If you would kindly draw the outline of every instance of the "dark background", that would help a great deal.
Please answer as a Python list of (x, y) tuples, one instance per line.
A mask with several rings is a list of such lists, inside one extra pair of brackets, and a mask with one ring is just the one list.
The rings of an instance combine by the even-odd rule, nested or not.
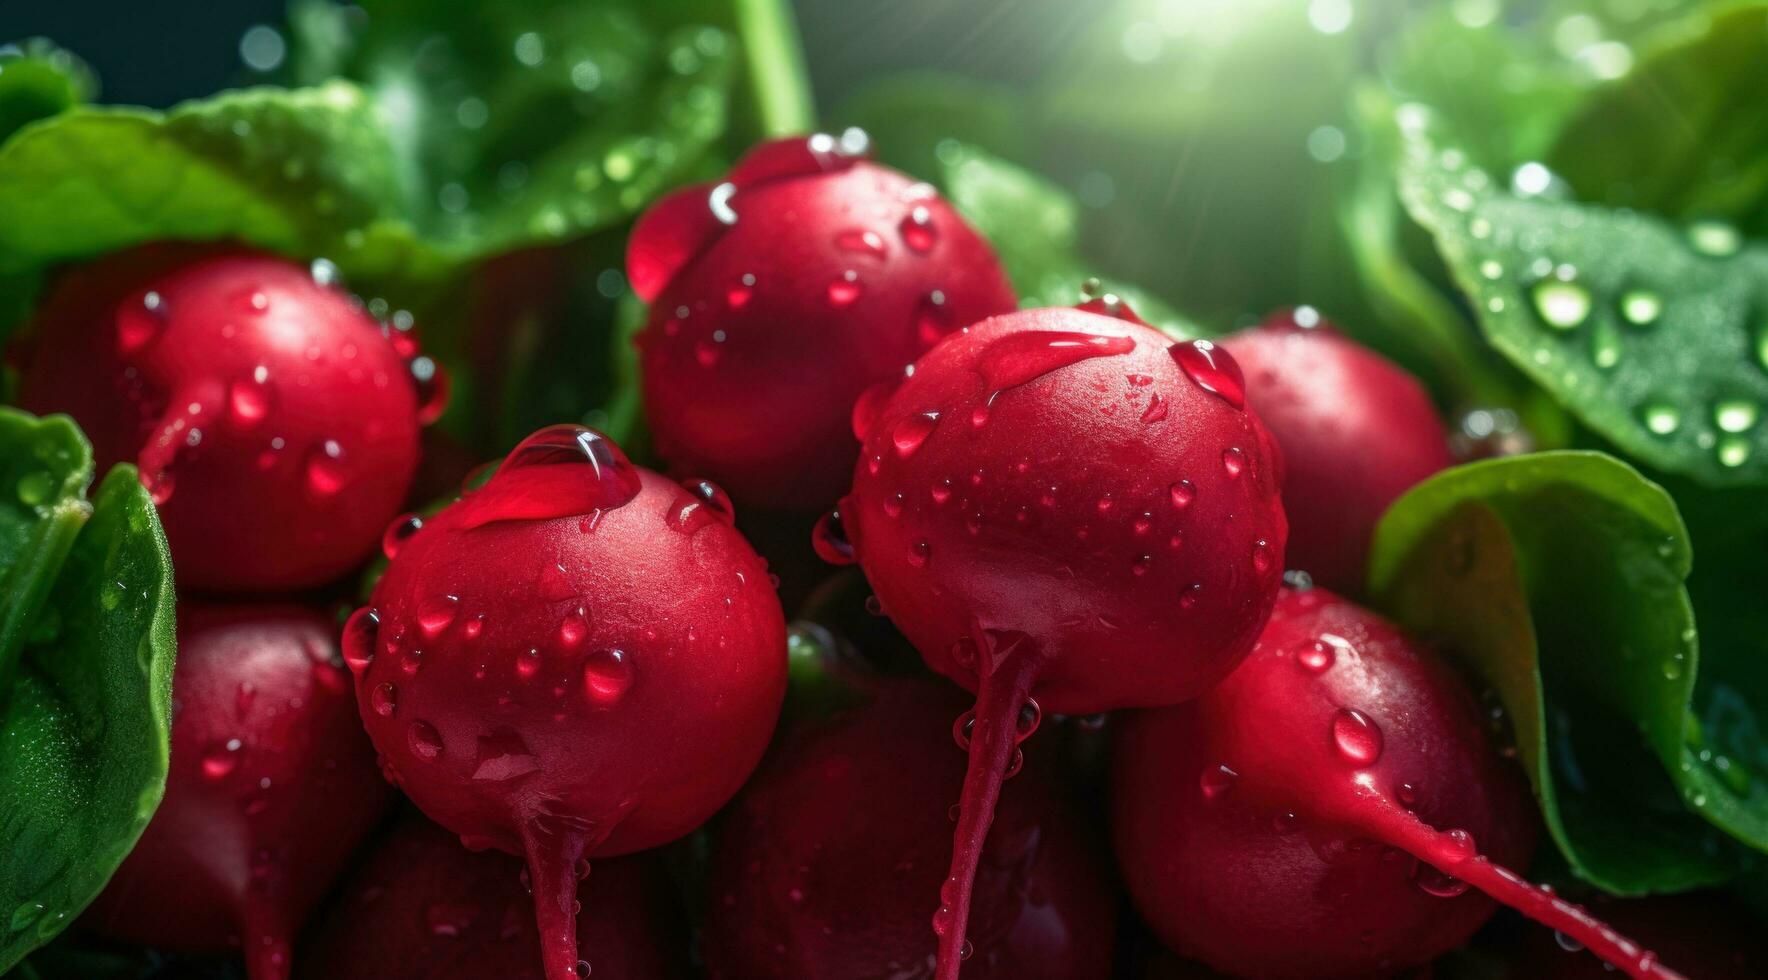
[[(1102, 5), (1092, 0), (792, 0), (806, 43), (807, 56), (820, 108), (833, 107), (859, 82), (876, 73), (906, 67), (945, 68), (1008, 82), (1030, 80)], [(83, 58), (96, 70), (102, 86), (100, 101), (162, 107), (253, 79), (240, 58), (239, 39), (253, 24), (279, 25), (287, 0), (226, 0), (218, 3), (193, 0), (0, 0), (0, 44), (44, 35)]]

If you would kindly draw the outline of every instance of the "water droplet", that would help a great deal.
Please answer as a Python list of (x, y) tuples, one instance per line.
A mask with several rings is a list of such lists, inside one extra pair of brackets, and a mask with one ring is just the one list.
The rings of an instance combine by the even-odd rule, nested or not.
[(1718, 403), (1714, 406), (1714, 420), (1719, 429), (1728, 433), (1742, 433), (1754, 427), (1759, 418), (1759, 409), (1756, 404), (1739, 399), (1729, 399)]
[(1240, 775), (1226, 764), (1205, 767), (1200, 776), (1200, 788), (1205, 800), (1215, 800), (1232, 787)]
[(1748, 461), (1752, 451), (1751, 443), (1743, 437), (1734, 435), (1725, 437), (1719, 441), (1716, 455), (1721, 465), (1730, 468), (1736, 468)]
[(1202, 588), (1202, 583), (1192, 583), (1181, 592), (1179, 599), (1180, 608), (1188, 610), (1194, 607), (1199, 599)]
[(229, 386), (227, 404), (229, 421), (241, 428), (252, 428), (262, 422), (274, 409), (274, 391), (268, 380), (267, 368), (259, 366), (246, 378), (236, 380)]
[(930, 543), (924, 539), (914, 542), (910, 547), (907, 559), (911, 567), (922, 568), (927, 564), (930, 556)]
[(1222, 464), (1227, 475), (1231, 478), (1237, 478), (1244, 470), (1246, 466), (1246, 458), (1244, 452), (1239, 447), (1230, 447), (1222, 453)]
[(1323, 673), (1332, 667), (1336, 661), (1336, 651), (1334, 646), (1320, 639), (1316, 639), (1305, 644), (1296, 652), (1296, 661), (1306, 672), (1317, 675)]
[(1655, 401), (1647, 403), (1640, 411), (1640, 420), (1650, 433), (1660, 436), (1668, 436), (1673, 434), (1680, 428), (1681, 418), (1679, 410), (1667, 402)]
[(930, 251), (934, 247), (937, 237), (937, 230), (929, 208), (925, 205), (914, 205), (899, 224), (899, 232), (905, 244), (913, 251), (924, 254)]
[(397, 691), (395, 686), (389, 682), (378, 684), (371, 693), (371, 707), (376, 714), (382, 717), (390, 717), (395, 713), (396, 707)]
[(374, 660), (380, 618), (378, 612), (370, 607), (363, 607), (356, 610), (347, 621), (343, 632), (342, 647), (345, 662), (352, 672), (360, 676)]
[(1548, 326), (1560, 330), (1574, 330), (1585, 322), (1589, 315), (1592, 301), (1589, 292), (1580, 284), (1555, 278), (1548, 278), (1537, 282), (1532, 290), (1532, 298), (1537, 313)]
[(744, 273), (737, 282), (726, 290), (726, 303), (731, 310), (739, 310), (746, 306), (753, 294), (753, 288), (757, 280), (756, 276), (752, 273)]
[(861, 296), (862, 288), (857, 271), (847, 270), (828, 284), (827, 291), (829, 303), (836, 308), (845, 308), (854, 303)]
[(417, 623), (420, 631), (425, 638), (433, 640), (442, 634), (453, 623), (458, 612), (459, 597), (452, 595), (441, 595), (426, 599), (420, 604), (417, 614)]
[(1416, 787), (1408, 782), (1400, 782), (1395, 789), (1395, 797), (1402, 807), (1411, 810), (1416, 808), (1418, 800)]
[(123, 304), (117, 311), (116, 324), (118, 352), (125, 357), (138, 353), (158, 338), (168, 322), (169, 314), (166, 304), (158, 292), (148, 291), (135, 301)]
[(1093, 358), (1125, 354), (1134, 350), (1135, 340), (1126, 336), (1107, 336), (1065, 331), (1022, 331), (1002, 336), (991, 342), (977, 358), (976, 369), (991, 388), (998, 391), (1023, 385), (1054, 371)]
[(409, 513), (397, 518), (389, 524), (382, 537), (382, 552), (390, 560), (395, 557), (403, 545), (423, 527), (424, 521), (419, 514)]
[(447, 373), (432, 357), (419, 355), (408, 359), (407, 367), (417, 391), (418, 405), (417, 418), (420, 424), (427, 425), (439, 419), (447, 407), (450, 390)]
[(958, 747), (966, 752), (970, 749), (971, 736), (976, 720), (976, 713), (973, 709), (963, 712), (954, 722), (952, 732), (954, 740)]
[(1042, 716), (1041, 707), (1034, 698), (1028, 698), (1021, 708), (1015, 720), (1015, 743), (1022, 743), (1036, 732), (1041, 723)]
[(233, 738), (213, 745), (205, 752), (201, 760), (200, 767), (203, 776), (208, 780), (217, 781), (224, 779), (236, 770), (239, 761), (242, 744), (241, 739)]
[(1132, 562), (1131, 569), (1133, 574), (1139, 577), (1144, 575), (1152, 568), (1153, 562), (1152, 555), (1144, 555), (1138, 557)]
[(630, 688), (633, 680), (628, 656), (621, 649), (603, 649), (591, 652), (584, 660), (582, 666), (582, 676), (585, 694), (591, 704), (601, 706), (611, 705), (619, 701)]
[(1614, 367), (1619, 363), (1622, 353), (1622, 341), (1619, 331), (1611, 324), (1602, 320), (1596, 324), (1591, 334), (1590, 347), (1590, 354), (1593, 364), (1600, 369), (1607, 370)]
[[(951, 313), (947, 305), (944, 292), (940, 290), (932, 290), (918, 302), (915, 317), (917, 338), (923, 346), (929, 347), (938, 342), (952, 327)], [(986, 419), (986, 409), (977, 409), (983, 412)]]
[(1621, 296), (1619, 309), (1623, 319), (1636, 326), (1648, 326), (1656, 322), (1663, 310), (1663, 301), (1656, 293), (1641, 289), (1634, 289), (1626, 292)]
[(1584, 944), (1575, 938), (1555, 929), (1553, 934), (1556, 945), (1564, 951), (1575, 953), (1585, 949)]
[(891, 434), (892, 442), (899, 457), (909, 457), (919, 449), (934, 430), (940, 417), (938, 412), (931, 411), (913, 414), (898, 422)]
[(1252, 561), (1255, 572), (1260, 575), (1268, 573), (1274, 565), (1274, 559), (1270, 545), (1265, 539), (1258, 539), (1254, 544), (1252, 555)]
[(469, 929), (478, 916), (478, 910), (471, 906), (436, 903), (429, 905), (424, 912), (424, 918), (429, 934), (437, 938), (456, 939)]
[(306, 489), (313, 498), (329, 498), (337, 494), (345, 485), (349, 477), (343, 449), (336, 440), (326, 439), (312, 447), (307, 454), (305, 462), (305, 473)]
[(822, 560), (833, 565), (852, 565), (856, 560), (853, 546), (847, 535), (839, 510), (831, 510), (823, 515), (814, 527), (812, 537), (813, 549)]
[(617, 446), (596, 431), (576, 425), (557, 425), (540, 430), (516, 446), (483, 488), (465, 497), (455, 505), (463, 530), (503, 520), (538, 520), (585, 515), (597, 510), (612, 510), (635, 498), (640, 488), (639, 473)]
[(1742, 243), (1740, 233), (1729, 224), (1715, 220), (1694, 222), (1687, 230), (1688, 239), (1693, 247), (1704, 254), (1715, 257), (1726, 257), (1737, 253)]
[(530, 680), (538, 673), (541, 665), (540, 649), (531, 647), (517, 656), (515, 664), (515, 670), (518, 678), (524, 680)]
[(729, 497), (718, 485), (709, 480), (697, 478), (692, 478), (682, 481), (683, 487), (709, 512), (727, 526), (735, 526), (735, 513), (734, 506)]
[(557, 639), (560, 647), (567, 650), (573, 649), (581, 643), (589, 630), (589, 622), (588, 613), (585, 607), (579, 606), (570, 611), (563, 617), (557, 630)]
[(1340, 756), (1347, 761), (1359, 767), (1365, 767), (1373, 764), (1380, 758), (1383, 748), (1382, 732), (1375, 722), (1356, 709), (1341, 708), (1334, 715), (1331, 726), (1331, 738)]
[(408, 746), (415, 756), (426, 761), (435, 759), (441, 755), (443, 750), (442, 740), (437, 730), (429, 723), (422, 721), (414, 721), (408, 730)]
[(54, 489), (54, 478), (46, 471), (38, 470), (26, 474), (17, 481), (16, 491), (19, 501), (28, 507), (35, 507), (47, 501)]
[(1196, 493), (1194, 485), (1188, 480), (1181, 480), (1172, 484), (1169, 488), (1170, 499), (1173, 507), (1180, 510), (1187, 508), (1195, 499)]
[(929, 491), (930, 496), (934, 503), (942, 505), (952, 497), (954, 491), (950, 479), (945, 479), (930, 486)]
[(837, 234), (835, 241), (836, 247), (843, 251), (862, 254), (880, 260), (887, 257), (888, 249), (882, 237), (875, 232), (868, 230), (850, 229)]
[(1427, 894), (1441, 898), (1455, 898), (1467, 892), (1469, 887), (1466, 882), (1444, 873), (1427, 863), (1420, 861), (1415, 867), (1412, 880), (1419, 889)]
[(1195, 340), (1187, 343), (1178, 343), (1171, 346), (1168, 351), (1190, 379), (1201, 388), (1218, 396), (1237, 410), (1245, 407), (1245, 381), (1239, 365), (1227, 351), (1206, 340)]
[(1139, 418), (1144, 423), (1153, 423), (1165, 420), (1168, 414), (1167, 404), (1159, 393), (1155, 392), (1151, 394), (1149, 403)]

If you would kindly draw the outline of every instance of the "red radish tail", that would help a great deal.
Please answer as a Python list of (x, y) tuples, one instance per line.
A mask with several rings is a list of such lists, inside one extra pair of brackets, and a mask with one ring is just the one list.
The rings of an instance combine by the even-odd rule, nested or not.
[(1363, 810), (1376, 837), (1413, 855), (1443, 874), (1482, 891), (1491, 898), (1578, 943), (1605, 962), (1636, 980), (1686, 980), (1680, 973), (1658, 962), (1657, 956), (1591, 915), (1588, 911), (1479, 854), (1476, 842), (1464, 830), (1439, 831), (1384, 796), (1364, 797), (1372, 806)]
[(959, 719), (953, 733), (962, 739), (964, 725), (973, 718), (968, 747), (968, 765), (961, 795), (949, 874), (941, 890), (941, 905), (932, 922), (938, 939), (936, 980), (957, 980), (962, 962), (970, 954), (966, 933), (975, 876), (1003, 781), (1018, 770), (1018, 744), (1035, 724), (1021, 732), (1019, 721), (1039, 666), (1037, 656), (1020, 635), (1009, 638), (991, 637), (977, 659), (982, 670), (975, 709)]
[(538, 825), (538, 821), (527, 820), (522, 829), (527, 869), (532, 888), (545, 980), (578, 980), (589, 973), (581, 968), (576, 927), (578, 868), (589, 848), (585, 839), (577, 834), (556, 832)]
[(287, 980), (292, 971), (292, 952), (287, 925), (278, 909), (272, 906), (272, 897), (255, 891), (247, 900), (243, 910), (242, 939), (242, 952), (249, 980)]

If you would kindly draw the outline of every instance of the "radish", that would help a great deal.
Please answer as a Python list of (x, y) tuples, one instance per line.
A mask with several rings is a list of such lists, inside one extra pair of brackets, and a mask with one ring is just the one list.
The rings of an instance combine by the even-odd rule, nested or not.
[(1493, 911), (1492, 898), (1562, 932), (1634, 977), (1675, 978), (1655, 957), (1549, 891), (1529, 884), (1513, 872), (1532, 852), (1537, 824), (1523, 775), (1492, 746), (1477, 702), (1450, 671), (1381, 618), (1323, 590), (1285, 591), (1254, 653), (1224, 681), (1196, 702), (1124, 718), (1115, 752), (1114, 823), (1117, 854), (1135, 904), (1158, 936), (1178, 950), (1229, 974), (1265, 977), (1343, 977), (1393, 973), (1424, 962), (1464, 942)]
[(209, 606), (186, 604), (179, 609), (179, 652), (175, 669), (171, 764), (165, 798), (135, 849), (84, 916), (84, 925), (113, 938), (196, 954), (242, 950), (251, 980), (280, 980), (290, 975), (290, 942), (385, 811), (392, 795), (378, 775), (370, 746), (360, 730), (331, 619), (303, 608), (279, 606)]
[[(457, 837), (418, 815), (406, 818), (370, 856), (302, 952), (299, 977), (326, 980), (543, 980), (533, 916), (522, 862), (499, 853), (466, 851)], [(646, 856), (598, 861), (576, 920), (580, 937), (597, 951), (595, 980), (676, 980), (685, 976), (686, 925), (660, 865)]]
[[(783, 739), (733, 805), (714, 835), (704, 951), (711, 980), (857, 980), (924, 975), (935, 959), (923, 904), (942, 879), (949, 853), (950, 821), (929, 799), (949, 799), (963, 782), (963, 758), (951, 750), (944, 730), (965, 700), (955, 688), (921, 678), (873, 678), (859, 693), (866, 701)], [(1096, 853), (1052, 774), (1028, 763), (1024, 774), (1004, 789), (976, 881), (975, 955), (968, 964), (971, 976), (1024, 980), (1083, 980), (1110, 976), (1116, 919), (1115, 897)]]
[(1384, 510), (1405, 490), (1453, 462), (1444, 427), (1421, 383), (1398, 366), (1341, 334), (1309, 307), (1274, 314), (1258, 327), (1221, 340), (1244, 371), (1248, 400), (1282, 448), (1284, 463), (1284, 503), (1290, 526), (1286, 565), (1308, 571), (1317, 583), (1353, 593), (1362, 590), (1365, 561), (1374, 527)]
[(774, 141), (757, 146), (719, 183), (688, 188), (660, 201), (639, 222), (630, 237), (627, 264), (632, 288), (653, 307), (639, 342), (646, 413), (658, 452), (680, 471), (717, 480), (745, 505), (797, 510), (826, 507), (843, 492), (857, 452), (848, 427), (855, 400), (868, 386), (896, 375), (944, 334), (982, 318), (1015, 309), (1016, 297), (991, 248), (930, 186), (865, 159), (869, 144), (863, 132), (850, 130), (839, 138), (823, 135)]
[(420, 424), (441, 412), (445, 389), (435, 363), (417, 353), (403, 313), (385, 328), (331, 283), (330, 264), (316, 263), (313, 271), (284, 259), (231, 248), (164, 245), (118, 253), (64, 273), (35, 317), (35, 354), (22, 380), (21, 403), (31, 411), (70, 413), (90, 438), (100, 470), (118, 462), (134, 462), (160, 510), (182, 587), (205, 592), (285, 591), (337, 579), (370, 552), (387, 520), (399, 511), (417, 462)]
[(1249, 650), (1270, 611), (1280, 579), (1285, 533), (1273, 446), (1258, 419), (1244, 407), (1243, 383), (1233, 359), (1206, 341), (1174, 343), (1107, 295), (1080, 309), (1029, 310), (990, 319), (946, 340), (920, 359), (897, 390), (869, 393), (854, 415), (864, 446), (850, 495), (816, 532), (824, 555), (838, 561), (857, 558), (885, 611), (933, 668), (979, 695), (953, 732), (970, 753), (951, 867), (935, 919), (941, 980), (957, 976), (972, 882), (1001, 783), (1019, 765), (1017, 745), (1037, 727), (1040, 710), (1075, 715), (1183, 701), (1206, 690)]
[(591, 857), (615, 856), (670, 842), (693, 830), (734, 794), (760, 758), (778, 715), (785, 688), (785, 624), (764, 564), (731, 525), (732, 511), (722, 490), (702, 480), (685, 486), (635, 466), (601, 434), (576, 426), (554, 426), (535, 433), (513, 450), (489, 482), (427, 520), (411, 535), (389, 534), (390, 564), (366, 606), (345, 625), (345, 657), (355, 674), (360, 713), (389, 776), (418, 806), (475, 850), (493, 847), (525, 857), (534, 887), (542, 959), (549, 980), (576, 978), (590, 967), (579, 959), (573, 911), (579, 878)]

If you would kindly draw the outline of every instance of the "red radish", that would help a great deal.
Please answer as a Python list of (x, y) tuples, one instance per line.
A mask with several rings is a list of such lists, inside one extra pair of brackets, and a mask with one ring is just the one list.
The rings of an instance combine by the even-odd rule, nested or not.
[(35, 356), (23, 378), (20, 402), (31, 411), (71, 413), (91, 440), (100, 469), (121, 461), (135, 463), (159, 507), (182, 588), (223, 592), (291, 590), (321, 584), (346, 572), (372, 550), (383, 526), (400, 509), (417, 462), (420, 424), (439, 414), (445, 389), (435, 364), (416, 352), (405, 313), (385, 328), (336, 287), (328, 263), (309, 269), (281, 258), (237, 249), (168, 245), (129, 250), (71, 270), (61, 277), (35, 318)]
[(1494, 748), (1478, 705), (1458, 678), (1385, 620), (1322, 589), (1285, 591), (1254, 653), (1224, 681), (1195, 702), (1123, 718), (1116, 751), (1114, 821), (1118, 857), (1136, 905), (1162, 941), (1226, 973), (1262, 977), (1344, 977), (1389, 974), (1424, 962), (1464, 942), (1493, 911), (1493, 898), (1572, 937), (1633, 977), (1676, 978), (1652, 956), (1573, 905), (1511, 872), (1532, 853), (1537, 823), (1522, 773)]
[[(404, 819), (366, 862), (302, 952), (299, 976), (316, 980), (543, 980), (530, 896), (524, 887), (523, 863), (504, 854), (466, 851), (456, 836), (418, 815)], [(678, 980), (686, 975), (686, 926), (661, 866), (646, 856), (598, 861), (576, 920), (580, 937), (597, 952), (594, 980)]]
[(884, 609), (932, 667), (979, 695), (953, 732), (970, 753), (951, 868), (936, 917), (941, 980), (957, 976), (974, 874), (1002, 780), (1018, 767), (1018, 744), (1037, 726), (1040, 709), (1075, 715), (1182, 701), (1201, 693), (1246, 654), (1267, 617), (1279, 583), (1285, 536), (1274, 450), (1260, 422), (1245, 408), (1240, 374), (1232, 359), (1206, 341), (1174, 343), (1108, 296), (1084, 308), (1028, 310), (984, 321), (932, 349), (893, 393), (868, 394), (855, 418), (864, 446), (851, 494), (818, 531), (825, 556), (856, 555)]
[(185, 606), (179, 609), (179, 651), (175, 669), (171, 765), (165, 799), (138, 844), (82, 920), (95, 931), (121, 940), (199, 954), (242, 950), (251, 980), (280, 980), (290, 975), (290, 942), (385, 811), (393, 796), (377, 773), (372, 750), (360, 729), (331, 619), (303, 608), (279, 606)]
[(549, 980), (572, 980), (590, 967), (579, 959), (573, 912), (579, 879), (591, 858), (615, 856), (664, 844), (693, 830), (733, 795), (761, 757), (777, 717), (785, 689), (785, 624), (765, 566), (734, 528), (727, 498), (710, 483), (679, 484), (633, 465), (602, 435), (580, 427), (555, 425), (517, 445), (488, 483), (427, 520), (410, 536), (389, 535), (390, 567), (345, 629), (345, 659), (354, 671), (361, 715), (390, 777), (430, 816), (475, 849), (494, 847), (525, 857), (534, 886), (543, 963)]
[(630, 238), (627, 264), (632, 287), (653, 309), (640, 343), (646, 415), (659, 452), (679, 470), (717, 480), (745, 505), (790, 509), (826, 507), (843, 492), (857, 452), (848, 425), (855, 400), (868, 386), (894, 376), (949, 331), (1016, 307), (1016, 297), (991, 248), (930, 186), (868, 161), (865, 134), (853, 129), (842, 135), (777, 140), (754, 148), (720, 183), (685, 189), (659, 202), (639, 221)]
[[(964, 780), (963, 756), (951, 751), (944, 728), (966, 700), (957, 689), (927, 679), (878, 679), (868, 685), (869, 701), (788, 736), (769, 757), (722, 821), (713, 842), (704, 954), (712, 980), (863, 980), (924, 975), (935, 959), (924, 903), (940, 884), (949, 855), (950, 821), (930, 800), (951, 799)], [(1051, 773), (1029, 763), (1024, 774), (1004, 789), (977, 878), (973, 932), (976, 952), (967, 969), (974, 977), (1025, 980), (1083, 980), (1110, 976), (1116, 919), (1115, 899), (1097, 855)]]
[(1275, 313), (1258, 327), (1221, 340), (1244, 371), (1248, 401), (1280, 445), (1284, 462), (1284, 505), (1290, 524), (1287, 566), (1308, 571), (1319, 584), (1353, 593), (1362, 590), (1365, 562), (1374, 526), (1389, 504), (1411, 486), (1454, 462), (1443, 424), (1422, 385), (1402, 368), (1341, 334), (1309, 307)]

